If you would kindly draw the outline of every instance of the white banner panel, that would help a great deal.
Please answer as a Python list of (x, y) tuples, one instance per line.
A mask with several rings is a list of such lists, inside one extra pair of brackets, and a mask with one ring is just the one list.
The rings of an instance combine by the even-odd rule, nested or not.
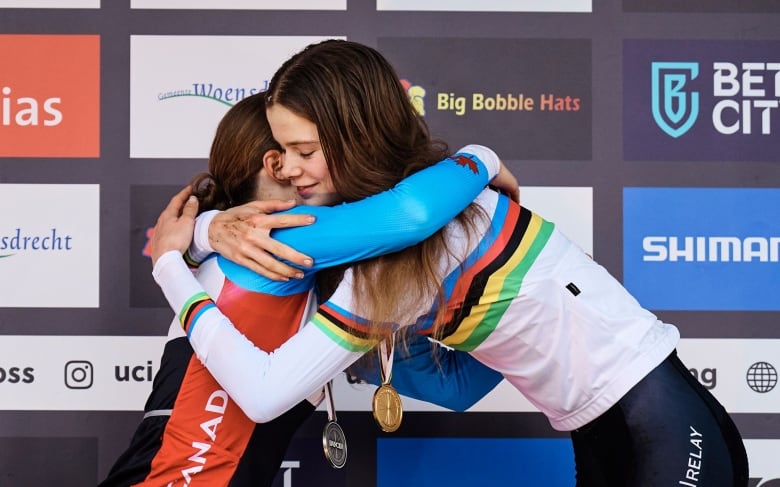
[[(142, 410), (158, 367), (167, 337), (49, 336), (4, 336), (0, 342), (0, 410)], [(678, 349), (684, 362), (708, 389), (710, 389), (731, 413), (780, 413), (780, 390), (777, 386), (777, 359), (780, 354), (780, 340), (691, 339), (682, 340)], [(468, 411), (485, 412), (531, 412), (537, 410), (505, 380)], [(342, 373), (334, 382), (334, 399), (338, 411), (369, 411), (375, 386), (349, 384)], [(404, 397), (404, 408), (408, 411), (444, 411), (441, 407)], [(758, 372), (755, 366), (758, 362), (770, 365)], [(763, 385), (756, 390), (756, 383)]]
[(0, 8), (84, 8), (100, 8), (100, 0), (0, 0)]
[(744, 444), (748, 455), (750, 479), (756, 483), (751, 482), (750, 486), (759, 487), (768, 487), (780, 485), (780, 463), (778, 463), (778, 452), (780, 452), (780, 440), (774, 440), (766, 439), (764, 440), (744, 440)]
[(780, 387), (778, 387), (778, 370), (780, 370), (780, 339), (690, 339), (681, 341), (678, 351), (684, 363), (719, 400), (730, 413), (780, 413)]
[(282, 3), (278, 0), (131, 0), (131, 9), (224, 9), (247, 10), (346, 10), (346, 0), (286, 0)]
[(377, 0), (377, 10), (418, 11), (457, 11), (480, 12), (592, 12), (592, 0), (548, 0), (544, 1), (534, 0), (485, 0), (478, 2), (467, 0)]
[(59, 184), (0, 184), (0, 277), (0, 307), (59, 308), (72, 308), (76, 307), (95, 308), (99, 306), (99, 185)]
[(0, 410), (62, 410), (129, 411), (142, 410), (147, 397), (150, 392), (154, 375), (157, 371), (164, 346), (167, 337), (44, 336), (3, 336), (0, 342)]
[(274, 72), (284, 61), (307, 45), (328, 38), (305, 36), (131, 36), (130, 137), (130, 156), (136, 158), (207, 158), (216, 126), (226, 111), (234, 104), (245, 97), (265, 89)]
[(546, 220), (554, 222), (558, 229), (590, 255), (593, 255), (593, 188), (589, 187), (530, 187), (520, 186), (520, 199), (521, 205), (537, 213)]

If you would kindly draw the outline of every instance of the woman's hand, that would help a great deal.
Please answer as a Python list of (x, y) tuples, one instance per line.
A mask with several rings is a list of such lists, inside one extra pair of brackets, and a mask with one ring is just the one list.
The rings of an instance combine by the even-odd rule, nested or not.
[(518, 203), (520, 202), (520, 193), (518, 181), (512, 173), (506, 167), (502, 160), (500, 169), (498, 174), (489, 184), (508, 196), (513, 200)]
[(273, 239), (270, 235), (272, 229), (309, 225), (315, 221), (312, 215), (292, 214), (271, 214), (296, 206), (294, 201), (269, 200), (252, 202), (229, 209), (216, 215), (209, 226), (208, 233), (209, 244), (219, 253), (232, 261), (272, 280), (285, 280), (303, 277), (303, 273), (298, 269), (282, 262), (278, 259), (284, 259), (306, 268), (312, 265), (311, 258)]
[(191, 193), (190, 187), (187, 186), (174, 196), (159, 216), (150, 240), (150, 245), (152, 262), (153, 266), (159, 257), (167, 251), (175, 250), (182, 254), (187, 250), (191, 242), (198, 208), (198, 201)]

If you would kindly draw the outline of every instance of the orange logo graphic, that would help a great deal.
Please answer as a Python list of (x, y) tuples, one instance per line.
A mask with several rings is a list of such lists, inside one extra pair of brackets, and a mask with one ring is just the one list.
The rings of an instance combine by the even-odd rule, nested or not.
[(3, 68), (0, 78), (0, 157), (99, 157), (100, 113), (100, 38), (96, 35), (0, 35), (0, 64)]

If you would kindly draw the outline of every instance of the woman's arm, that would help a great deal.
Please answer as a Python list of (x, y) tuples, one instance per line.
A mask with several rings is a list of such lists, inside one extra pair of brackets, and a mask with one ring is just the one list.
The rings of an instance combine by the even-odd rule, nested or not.
[[(453, 156), (406, 178), (392, 189), (359, 201), (330, 207), (297, 207), (283, 213), (287, 215), (305, 213), (315, 215), (317, 222), (310, 226), (280, 229), (271, 234), (279, 242), (313, 258), (315, 270), (399, 250), (423, 240), (442, 227), (464, 209), (497, 174), (507, 172), (497, 155), (491, 150), (483, 146), (471, 145), (465, 147)], [(222, 255), (232, 261), (241, 263), (262, 275), (267, 275), (246, 262), (257, 259), (246, 255), (254, 247), (234, 238), (210, 237), (199, 225), (195, 240), (201, 248), (211, 241)], [(216, 238), (220, 241), (219, 245), (212, 241)]]
[[(456, 411), (465, 411), (481, 399), (500, 383), (503, 378), (501, 374), (486, 366), (465, 352), (449, 349), (442, 345), (436, 346), (425, 336), (413, 334), (407, 337), (406, 348), (395, 346), (391, 382), (399, 393), (412, 398), (429, 402)], [(377, 385), (382, 384), (377, 359), (372, 367), (359, 369), (352, 367), (349, 372), (355, 372), (358, 379)]]
[[(176, 250), (162, 254), (157, 260), (153, 274), (172, 307), (177, 311), (181, 323), (198, 357), (228, 394), (254, 422), (267, 422), (280, 415), (311, 394), (376, 346), (377, 340), (333, 328), (326, 323), (331, 315), (324, 306), (307, 325), (272, 353), (266, 353), (255, 346), (232, 325), (205, 293)], [(402, 394), (457, 410), (465, 410), (490, 391), (501, 379), (501, 375), (462, 352), (443, 351), (438, 366), (430, 354), (430, 345), (425, 338), (418, 343), (412, 343), (411, 354), (393, 367), (393, 383)]]
[[(253, 201), (224, 211), (212, 210), (204, 212), (197, 217), (192, 241), (185, 258), (192, 267), (196, 267), (209, 255), (215, 252), (209, 240), (209, 228), (217, 228), (221, 230), (214, 238), (219, 239), (227, 239), (229, 246), (234, 245), (244, 253), (234, 255), (237, 264), (250, 268), (269, 279), (284, 280), (294, 277), (301, 277), (301, 270), (286, 263), (288, 262), (299, 267), (310, 267), (311, 258), (272, 238), (271, 231), (275, 229), (307, 225), (314, 222), (314, 217), (306, 214), (285, 214), (275, 213), (294, 207), (295, 201), (268, 200), (270, 201)], [(217, 245), (225, 243), (217, 241)]]
[[(347, 349), (332, 339), (317, 327), (310, 324), (304, 327), (275, 351), (269, 354), (259, 349), (240, 333), (218, 309), (189, 270), (178, 251), (168, 251), (156, 258), (153, 274), (169, 302), (178, 315), (185, 331), (198, 357), (228, 394), (254, 422), (267, 422), (280, 415), (321, 387), (361, 356), (365, 350)], [(369, 341), (366, 346), (372, 347), (376, 342)]]

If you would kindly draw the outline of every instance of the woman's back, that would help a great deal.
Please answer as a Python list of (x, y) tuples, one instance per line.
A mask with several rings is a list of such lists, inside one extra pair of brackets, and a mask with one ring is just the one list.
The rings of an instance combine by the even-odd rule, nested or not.
[[(671, 353), (679, 338), (677, 328), (660, 321), (636, 302), (615, 279), (557, 230), (552, 223), (493, 191), (485, 190), (477, 200), (486, 218), (478, 218), (469, 238), (466, 228), (457, 224), (447, 225), (447, 239), (451, 251), (439, 264), (443, 276), (446, 307), (445, 319), (434, 326), (435, 300), (429, 301), (429, 314), (413, 317), (415, 331), (433, 338), (451, 348), (472, 353), (474, 357), (502, 374), (549, 417), (554, 427), (569, 430), (585, 424), (609, 407), (634, 384)], [(359, 309), (359, 304), (352, 303), (352, 290), (349, 285), (339, 288), (326, 305), (330, 311), (331, 326), (344, 328), (361, 321), (360, 317), (345, 311)], [(356, 340), (361, 337), (360, 330), (354, 330)]]

